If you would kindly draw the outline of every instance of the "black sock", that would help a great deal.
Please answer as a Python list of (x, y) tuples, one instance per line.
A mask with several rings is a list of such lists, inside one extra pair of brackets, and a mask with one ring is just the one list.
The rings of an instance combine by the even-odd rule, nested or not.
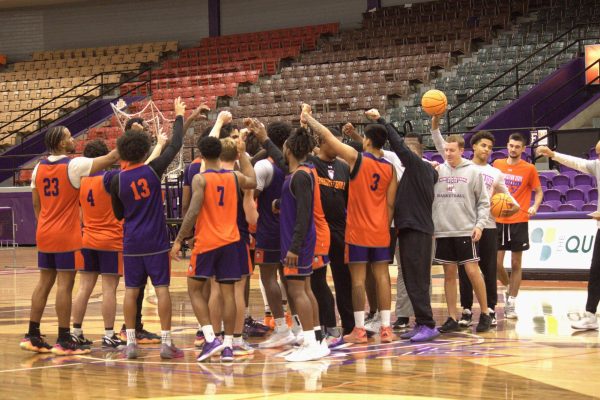
[(315, 331), (315, 335), (317, 342), (321, 342), (323, 338), (322, 331), (321, 329), (316, 329)]
[(80, 329), (81, 329), (82, 325), (81, 323), (77, 324), (79, 323), (73, 323), (73, 328)]
[(272, 316), (272, 315), (271, 311), (265, 311), (265, 316)]
[(219, 332), (215, 335), (218, 336), (224, 337), (224, 331), (220, 331), (222, 332)]
[(113, 327), (105, 327), (105, 330), (112, 330), (115, 328)]
[(70, 329), (69, 327), (63, 328), (59, 327), (58, 330), (58, 339), (61, 340), (66, 340), (70, 339)]
[(238, 334), (234, 333), (233, 336), (234, 338), (238, 338), (242, 337), (242, 334), (240, 333)]
[(39, 336), (41, 335), (40, 330), (40, 324), (39, 322), (29, 321), (29, 327), (28, 334), (31, 336)]

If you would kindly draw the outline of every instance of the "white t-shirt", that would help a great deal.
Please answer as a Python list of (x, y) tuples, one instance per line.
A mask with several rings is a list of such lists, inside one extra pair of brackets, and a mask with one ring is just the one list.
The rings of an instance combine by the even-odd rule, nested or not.
[(384, 154), (383, 158), (389, 162), (393, 165), (396, 172), (397, 178), (397, 182), (399, 182), (400, 181), (404, 171), (404, 167), (395, 152), (386, 150), (382, 150)]
[[(80, 179), (83, 177), (89, 176), (93, 162), (93, 158), (80, 157), (76, 157), (71, 160), (68, 165), (68, 173), (69, 179), (74, 188), (80, 188)], [(32, 173), (31, 188), (36, 188), (35, 183), (36, 175), (39, 164), (39, 162), (35, 167)], [(50, 155), (52, 156), (48, 156), (48, 161), (53, 162), (57, 161), (68, 156), (64, 155), (56, 156)]]
[(274, 168), (272, 163), (268, 159), (264, 159), (257, 162), (254, 166), (255, 173), (257, 182), (256, 190), (262, 191), (269, 186), (272, 181), (274, 173)]
[[(473, 165), (479, 169), (484, 181), (490, 199), (495, 193), (503, 193), (510, 196), (514, 205), (519, 203), (513, 198), (505, 184), (504, 175), (500, 170), (488, 164), (480, 165), (474, 163)], [(491, 229), (496, 228), (495, 217), (490, 214), (489, 219), (484, 228), (487, 229)]]

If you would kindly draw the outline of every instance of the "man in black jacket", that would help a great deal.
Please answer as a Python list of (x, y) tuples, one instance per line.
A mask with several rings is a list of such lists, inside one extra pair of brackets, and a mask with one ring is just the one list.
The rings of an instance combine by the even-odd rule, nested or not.
[(429, 341), (440, 335), (435, 327), (431, 305), (430, 290), (432, 238), (434, 230), (432, 215), (432, 206), (434, 198), (434, 186), (438, 178), (438, 174), (431, 164), (422, 159), (422, 154), (418, 154), (421, 146), (414, 146), (408, 147), (404, 140), (392, 125), (386, 122), (375, 108), (366, 112), (367, 118), (385, 126), (388, 134), (388, 139), (392, 149), (399, 157), (405, 169), (397, 191), (395, 207), (395, 225), (398, 231), (398, 239), (403, 277), (409, 297), (414, 309), (417, 324), (413, 330), (402, 335), (401, 339), (409, 339), (414, 342)]

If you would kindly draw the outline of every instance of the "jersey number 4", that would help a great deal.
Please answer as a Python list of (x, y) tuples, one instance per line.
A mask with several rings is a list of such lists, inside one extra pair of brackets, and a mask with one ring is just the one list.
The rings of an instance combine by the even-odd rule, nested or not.
[(132, 189), (134, 195), (134, 199), (136, 200), (140, 200), (143, 198), (148, 198), (150, 195), (150, 191), (149, 189), (147, 180), (143, 178), (139, 178), (136, 182), (132, 182), (130, 186)]
[(94, 207), (95, 205), (93, 194), (93, 191), (90, 189), (87, 196), (87, 201), (90, 205), (90, 206)]
[(44, 185), (44, 195), (47, 197), (51, 197), (49, 196), (55, 197), (59, 195), (59, 182), (58, 178), (45, 178), (43, 179)]

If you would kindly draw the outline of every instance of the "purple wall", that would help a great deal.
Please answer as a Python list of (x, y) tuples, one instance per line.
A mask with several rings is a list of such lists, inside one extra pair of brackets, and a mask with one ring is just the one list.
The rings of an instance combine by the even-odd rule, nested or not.
[(20, 245), (35, 245), (36, 241), (36, 222), (33, 210), (31, 191), (25, 188), (23, 191), (11, 192), (0, 192), (0, 207), (8, 207), (12, 208), (16, 226), (16, 242)]

